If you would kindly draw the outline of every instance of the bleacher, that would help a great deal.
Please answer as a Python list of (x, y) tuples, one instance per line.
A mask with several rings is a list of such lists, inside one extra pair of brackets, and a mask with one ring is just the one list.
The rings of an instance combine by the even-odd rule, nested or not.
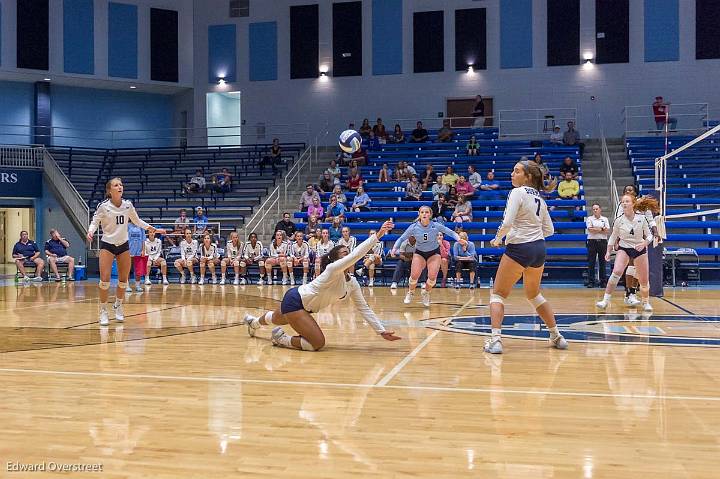
[[(586, 215), (582, 186), (582, 168), (578, 148), (553, 145), (544, 142), (541, 146), (531, 146), (529, 141), (499, 141), (496, 128), (456, 129), (455, 141), (447, 143), (422, 143), (386, 144), (368, 152), (368, 165), (360, 167), (366, 191), (371, 199), (371, 212), (346, 212), (347, 224), (358, 241), (366, 238), (369, 230), (379, 228), (382, 220), (392, 217), (398, 228), (383, 241), (387, 252), (402, 231), (417, 217), (417, 207), (432, 204), (432, 193), (424, 190), (421, 201), (404, 201), (404, 182), (378, 182), (378, 174), (384, 162), (394, 171), (399, 161), (404, 161), (413, 166), (420, 177), (430, 163), (439, 177), (450, 164), (458, 175), (468, 176), (467, 165), (474, 165), (484, 179), (488, 170), (493, 169), (501, 189), (489, 200), (486, 192), (478, 191), (473, 201), (473, 222), (463, 225), (481, 258), (481, 268), (488, 268), (487, 276), (491, 273), (505, 248), (492, 248), (489, 243), (494, 236), (502, 217), (507, 194), (512, 187), (509, 178), (513, 167), (521, 156), (531, 157), (540, 152), (552, 176), (557, 176), (563, 159), (568, 155), (575, 160), (580, 170), (578, 181), (581, 185), (580, 200), (559, 200), (556, 191), (550, 195), (547, 204), (557, 208), (550, 213), (557, 232), (548, 239), (548, 268), (556, 268), (553, 274), (557, 278), (579, 278), (586, 265), (585, 230), (584, 219)], [(478, 156), (466, 156), (466, 145), (470, 135), (475, 135), (480, 145)], [(307, 213), (298, 212), (294, 215), (296, 219), (307, 221)], [(346, 192), (348, 210), (355, 194)], [(326, 208), (330, 193), (320, 195)], [(348, 167), (342, 169), (342, 183), (347, 179)], [(436, 137), (438, 131), (428, 130), (431, 138)], [(448, 216), (448, 227), (454, 227)]]
[[(151, 223), (174, 223), (181, 208), (186, 208), (192, 218), (191, 209), (201, 205), (212, 222), (220, 222), (224, 231), (237, 228), (274, 186), (277, 180), (305, 148), (303, 143), (281, 144), (283, 164), (276, 176), (268, 165), (262, 175), (258, 165), (261, 158), (269, 153), (270, 144), (212, 147), (162, 148), (128, 149), (51, 148), (50, 152), (81, 195), (88, 202), (91, 212), (104, 197), (104, 187), (108, 179), (117, 176), (122, 177), (125, 190), (124, 196), (133, 202), (140, 216)], [(185, 194), (182, 187), (195, 173), (196, 169), (202, 169), (210, 186), (210, 175), (219, 172), (226, 167), (232, 175), (232, 190), (227, 193), (206, 192), (190, 194)]]
[[(713, 135), (673, 157), (667, 163), (667, 215), (679, 214), (710, 210), (720, 208), (720, 170), (718, 166), (720, 159), (720, 135)], [(679, 248), (694, 248), (699, 256), (701, 270), (720, 270), (720, 234), (715, 233), (720, 225), (720, 217), (717, 213), (665, 221), (668, 235), (665, 247), (671, 250)], [(665, 139), (662, 135), (648, 137), (627, 137), (626, 142), (628, 157), (636, 183), (642, 195), (654, 189), (655, 181), (655, 158), (665, 155)], [(670, 136), (668, 140), (668, 152), (676, 149), (693, 139), (693, 136)], [(697, 266), (694, 262), (684, 263), (680, 262), (679, 268), (691, 268)]]

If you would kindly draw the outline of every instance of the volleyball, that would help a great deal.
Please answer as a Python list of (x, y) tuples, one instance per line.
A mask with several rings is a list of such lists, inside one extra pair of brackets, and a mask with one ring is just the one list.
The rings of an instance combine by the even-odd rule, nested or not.
[(351, 154), (355, 152), (360, 149), (362, 142), (362, 138), (358, 132), (354, 130), (345, 130), (340, 134), (339, 139), (339, 146), (341, 150), (347, 153)]

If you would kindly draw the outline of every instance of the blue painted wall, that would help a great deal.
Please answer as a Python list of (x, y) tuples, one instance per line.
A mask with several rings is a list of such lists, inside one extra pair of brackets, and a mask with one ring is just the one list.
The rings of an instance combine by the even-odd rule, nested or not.
[(68, 73), (94, 74), (94, 11), (93, 0), (63, 0), (63, 41), (64, 71)]
[(500, 68), (529, 68), (533, 66), (532, 52), (533, 48), (532, 31), (532, 0), (500, 0)]
[(672, 61), (679, 61), (679, 4), (678, 0), (644, 0), (644, 38), (645, 62)]
[(33, 84), (29, 83), (9, 82), (0, 81), (0, 144), (25, 144), (30, 143), (31, 139), (29, 128), (25, 127), (11, 126), (12, 125), (31, 125), (33, 118), (32, 108), (34, 96)]
[(112, 77), (129, 78), (134, 79), (138, 78), (138, 13), (137, 6), (110, 2), (108, 8), (108, 75)]
[[(52, 122), (54, 129), (54, 146), (126, 147), (155, 146), (170, 146), (174, 143), (169, 139), (158, 138), (172, 135), (174, 105), (172, 96), (117, 90), (104, 90), (62, 86), (53, 86), (51, 90), (52, 102)], [(106, 130), (157, 130), (152, 132), (144, 131), (127, 131), (111, 135)]]
[(212, 25), (208, 27), (208, 67), (209, 83), (216, 83), (219, 77), (223, 77), (229, 82), (233, 82), (237, 81), (237, 72), (236, 25), (230, 24), (228, 25)]
[(249, 81), (258, 81), (277, 80), (277, 22), (260, 22), (249, 24)]
[(401, 74), (403, 69), (403, 0), (372, 0), (372, 43), (373, 75), (382, 75)]
[(2, 18), (2, 3), (0, 3), (0, 65), (2, 65)]

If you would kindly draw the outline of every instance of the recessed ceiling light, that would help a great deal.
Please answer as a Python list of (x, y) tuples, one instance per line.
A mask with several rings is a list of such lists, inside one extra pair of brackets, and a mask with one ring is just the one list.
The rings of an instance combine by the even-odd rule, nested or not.
[(132, 86), (131, 84), (130, 89), (136, 89), (137, 87), (133, 85)]
[(44, 81), (51, 81), (51, 78), (44, 78)]

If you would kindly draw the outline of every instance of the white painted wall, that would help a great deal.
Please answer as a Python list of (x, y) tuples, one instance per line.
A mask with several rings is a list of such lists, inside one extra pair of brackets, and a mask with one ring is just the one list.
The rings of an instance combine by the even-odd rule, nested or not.
[[(340, 131), (352, 120), (382, 116), (388, 124), (394, 118), (432, 118), (445, 109), (445, 100), (449, 97), (471, 97), (478, 93), (494, 98), (495, 109), (548, 108), (572, 107), (578, 109), (579, 128), (583, 134), (597, 135), (595, 116), (601, 112), (607, 135), (620, 136), (623, 131), (621, 112), (625, 105), (650, 104), (655, 95), (661, 95), (674, 103), (709, 102), (712, 116), (717, 117), (720, 94), (715, 81), (720, 65), (720, 60), (695, 61), (695, 9), (693, 0), (681, 0), (680, 17), (680, 62), (644, 63), (643, 1), (631, 0), (630, 64), (598, 65), (588, 70), (580, 66), (564, 67), (546, 67), (546, 0), (535, 0), (533, 7), (533, 44), (534, 68), (506, 70), (499, 69), (499, 0), (429, 0), (404, 2), (404, 75), (372, 76), (371, 1), (365, 0), (363, 8), (363, 77), (333, 78), (326, 80), (289, 80), (289, 6), (314, 3), (310, 0), (251, 1), (251, 19), (229, 19), (226, 0), (195, 0), (195, 99), (194, 126), (205, 127), (205, 94), (210, 91), (221, 91), (220, 87), (208, 84), (207, 57), (207, 25), (235, 23), (238, 27), (238, 83), (226, 86), (224, 91), (242, 91), (242, 116), (249, 126), (257, 122), (280, 123), (309, 123), (318, 127), (328, 119), (331, 131)], [(454, 9), (487, 7), (488, 69), (472, 76), (454, 71)], [(445, 9), (445, 73), (412, 74), (412, 12)], [(269, 82), (248, 82), (248, 23), (271, 20), (278, 21), (278, 80)], [(332, 63), (332, 2), (320, 0), (320, 63)], [(594, 0), (581, 0), (581, 51), (594, 51)]]

